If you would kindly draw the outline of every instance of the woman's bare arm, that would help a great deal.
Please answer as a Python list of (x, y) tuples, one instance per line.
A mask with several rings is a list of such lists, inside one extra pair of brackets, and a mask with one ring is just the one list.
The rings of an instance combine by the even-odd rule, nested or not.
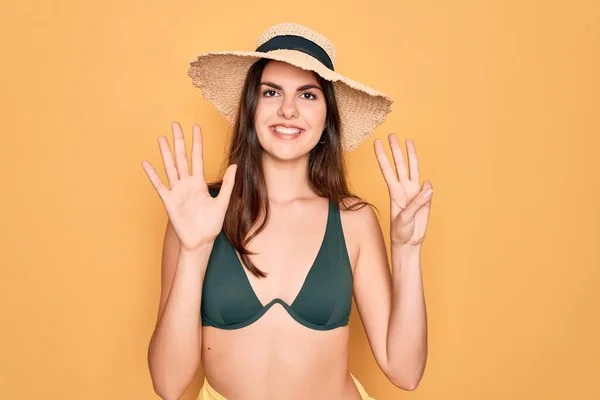
[(212, 243), (193, 251), (182, 250), (170, 221), (166, 229), (163, 250), (161, 280), (161, 292), (157, 322), (148, 350), (148, 363), (155, 392), (164, 400), (180, 399), (193, 378), (201, 361), (201, 330), (200, 313), (202, 286), (206, 268), (212, 247)]

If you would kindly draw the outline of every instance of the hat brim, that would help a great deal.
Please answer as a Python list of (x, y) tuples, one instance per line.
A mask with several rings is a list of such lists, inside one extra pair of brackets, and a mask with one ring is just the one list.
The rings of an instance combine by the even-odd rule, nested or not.
[(371, 88), (329, 69), (314, 58), (302, 52), (293, 50), (275, 50), (267, 53), (255, 52), (215, 52), (200, 54), (195, 60), (191, 61), (188, 71), (188, 76), (192, 79), (193, 85), (201, 89), (203, 97), (212, 103), (220, 114), (233, 124), (237, 115), (239, 101), (247, 73), (251, 66), (257, 61), (262, 58), (285, 62), (303, 69), (313, 71), (333, 84), (341, 120), (341, 131), (342, 147), (344, 151), (350, 151), (355, 149), (374, 132), (377, 127), (384, 121), (391, 108), (393, 101), (388, 97)]

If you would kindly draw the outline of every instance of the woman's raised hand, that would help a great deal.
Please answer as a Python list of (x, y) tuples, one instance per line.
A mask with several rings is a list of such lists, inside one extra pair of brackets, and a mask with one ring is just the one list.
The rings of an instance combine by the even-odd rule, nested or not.
[(388, 187), (391, 203), (391, 239), (392, 245), (403, 245), (420, 246), (424, 240), (430, 214), (431, 200), (433, 192), (431, 182), (426, 181), (421, 185), (417, 156), (413, 140), (406, 140), (408, 163), (408, 170), (405, 161), (397, 137), (392, 133), (388, 138), (395, 166), (395, 172), (384, 151), (383, 145), (379, 139), (374, 140), (374, 150), (380, 166), (381, 171)]
[(184, 137), (180, 124), (175, 121), (172, 125), (175, 159), (173, 160), (167, 139), (163, 136), (158, 137), (158, 141), (165, 169), (169, 183), (169, 187), (163, 185), (156, 171), (148, 161), (143, 161), (142, 166), (161, 199), (183, 250), (190, 251), (196, 250), (207, 244), (212, 243), (221, 230), (233, 187), (237, 165), (228, 166), (223, 178), (223, 184), (217, 197), (213, 198), (209, 192), (204, 176), (202, 142), (202, 134), (199, 126), (194, 124), (193, 131), (191, 157), (191, 175), (189, 170)]

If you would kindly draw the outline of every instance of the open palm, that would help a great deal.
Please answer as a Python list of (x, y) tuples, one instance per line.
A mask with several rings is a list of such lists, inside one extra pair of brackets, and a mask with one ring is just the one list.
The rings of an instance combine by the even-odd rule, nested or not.
[(421, 186), (420, 181), (418, 163), (415, 147), (411, 139), (406, 141), (409, 166), (407, 170), (401, 148), (395, 135), (391, 134), (388, 138), (397, 171), (397, 176), (386, 155), (380, 140), (375, 140), (374, 145), (375, 152), (381, 170), (389, 190), (391, 205), (391, 243), (402, 245), (419, 245), (423, 242), (427, 228), (430, 210), (432, 189), (431, 183), (427, 181)]
[(151, 182), (161, 199), (182, 247), (187, 250), (194, 250), (213, 241), (221, 230), (233, 187), (236, 169), (236, 165), (230, 165), (226, 171), (223, 180), (223, 184), (218, 196), (214, 198), (210, 195), (204, 175), (204, 171), (202, 151), (202, 134), (199, 126), (194, 124), (193, 131), (191, 158), (192, 171), (190, 175), (184, 137), (180, 124), (176, 123), (172, 124), (175, 159), (174, 161), (167, 141), (164, 136), (159, 136), (158, 141), (165, 170), (169, 183), (169, 188), (164, 185), (153, 167), (148, 161), (143, 161), (142, 165)]

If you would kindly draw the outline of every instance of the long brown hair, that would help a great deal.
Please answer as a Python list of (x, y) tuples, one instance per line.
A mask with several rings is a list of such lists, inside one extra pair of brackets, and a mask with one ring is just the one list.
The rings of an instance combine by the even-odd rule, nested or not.
[[(249, 242), (265, 228), (269, 219), (270, 211), (262, 161), (262, 151), (255, 128), (255, 114), (260, 92), (260, 84), (263, 71), (270, 59), (261, 59), (252, 65), (246, 77), (229, 146), (228, 155), (224, 161), (223, 170), (229, 165), (236, 164), (237, 168), (233, 190), (223, 226), (224, 233), (240, 256), (243, 264), (251, 273), (258, 277), (266, 277), (265, 272), (257, 268), (248, 256), (252, 254), (246, 247)], [(346, 169), (342, 151), (340, 132), (340, 118), (333, 86), (330, 82), (314, 74), (323, 90), (326, 103), (326, 118), (324, 134), (320, 142), (310, 151), (308, 167), (309, 184), (317, 195), (328, 198), (337, 204), (344, 210), (357, 210), (368, 204), (349, 192), (346, 176)], [(211, 190), (219, 190), (223, 179), (208, 185)], [(350, 207), (343, 199), (354, 198), (358, 200), (352, 202)]]

